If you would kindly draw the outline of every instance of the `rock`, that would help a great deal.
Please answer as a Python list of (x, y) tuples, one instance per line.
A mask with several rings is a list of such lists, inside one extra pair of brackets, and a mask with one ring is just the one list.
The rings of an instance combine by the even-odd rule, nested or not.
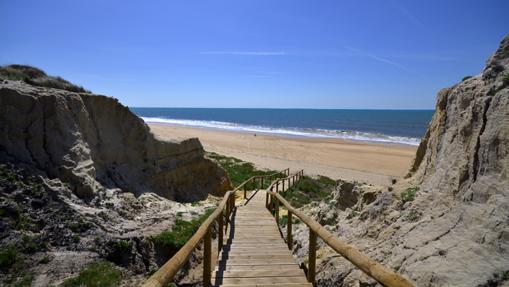
[[(507, 35), (481, 74), (438, 92), (436, 111), (418, 148), (407, 178), (393, 183), (391, 191), (382, 191), (371, 196), (366, 186), (357, 186), (358, 194), (366, 204), (355, 204), (361, 215), (345, 221), (349, 209), (343, 210), (335, 204), (323, 203), (319, 212), (306, 206), (301, 209), (318, 219), (324, 215), (338, 213), (333, 223), (327, 215), (327, 224), (336, 225), (335, 233), (341, 239), (351, 244), (373, 259), (395, 270), (412, 281), (418, 286), (498, 286), (509, 284), (507, 276), (509, 269), (509, 37)], [(344, 259), (333, 252), (327, 252), (318, 265), (318, 286), (371, 286), (374, 282)], [(302, 261), (306, 255), (306, 243), (297, 243), (295, 253)], [(304, 231), (307, 229), (297, 224), (295, 229)], [(305, 235), (297, 238), (306, 242)], [(408, 197), (410, 191), (415, 193)]]
[(113, 98), (86, 93), (77, 93), (57, 89), (34, 87), (22, 82), (4, 80), (0, 85), (0, 131), (4, 136), (0, 137), (0, 160), (17, 162), (32, 166), (43, 171), (51, 178), (58, 178), (72, 186), (75, 194), (85, 200), (89, 201), (96, 197), (100, 190), (118, 188), (138, 196), (146, 192), (153, 192), (169, 199), (180, 201), (193, 201), (205, 199), (208, 194), (221, 195), (231, 187), (224, 171), (211, 161), (205, 158), (202, 146), (197, 138), (176, 142), (164, 141), (156, 138), (142, 120)]

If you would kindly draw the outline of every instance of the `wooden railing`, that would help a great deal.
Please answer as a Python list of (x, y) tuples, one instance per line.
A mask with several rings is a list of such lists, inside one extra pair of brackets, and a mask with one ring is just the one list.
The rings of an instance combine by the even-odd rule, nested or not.
[(269, 180), (269, 182), (280, 177), (282, 175), (289, 176), (289, 168), (276, 173), (268, 175), (254, 176), (248, 179), (231, 191), (227, 192), (218, 206), (215, 210), (201, 225), (196, 232), (176, 254), (171, 258), (144, 283), (142, 287), (166, 287), (173, 279), (176, 274), (188, 260), (189, 257), (203, 239), (204, 244), (203, 269), (203, 286), (211, 286), (212, 252), (212, 228), (216, 221), (218, 225), (218, 255), (223, 246), (223, 232), (227, 232), (230, 216), (235, 207), (235, 195), (237, 191), (244, 190), (244, 197), (246, 199), (247, 185), (253, 183), (256, 185), (257, 180), (261, 182), (262, 189), (264, 180)]
[(248, 198), (247, 197), (247, 190), (249, 190), (249, 187), (254, 187), (251, 189), (255, 189), (258, 187), (257, 183), (259, 183), (259, 186), (262, 190), (264, 186), (264, 182), (268, 182), (270, 184), (272, 183), (274, 179), (278, 179), (281, 175), (288, 176), (290, 171), (289, 168), (288, 168), (278, 172), (272, 174), (266, 175), (264, 175), (254, 176), (243, 182), (243, 183), (234, 189), (236, 190), (234, 191), (243, 190), (244, 194), (244, 199)]
[(284, 190), (284, 182), (282, 189), (279, 188), (280, 184), (278, 182), (287, 180), (292, 177), (294, 181), (299, 180), (303, 173), (301, 172), (290, 177), (275, 181), (267, 190), (266, 206), (274, 215), (277, 223), (279, 226), (279, 207), (280, 203), (287, 209), (288, 213), (287, 230), (286, 239), (289, 249), (293, 249), (292, 224), (292, 218), (294, 214), (309, 227), (309, 248), (307, 274), (308, 281), (315, 284), (316, 272), (316, 259), (317, 237), (319, 237), (329, 246), (372, 278), (384, 286), (406, 287), (413, 286), (412, 283), (405, 278), (368, 257), (350, 245), (340, 240), (321, 225), (310, 217), (306, 215), (289, 204), (278, 192)]

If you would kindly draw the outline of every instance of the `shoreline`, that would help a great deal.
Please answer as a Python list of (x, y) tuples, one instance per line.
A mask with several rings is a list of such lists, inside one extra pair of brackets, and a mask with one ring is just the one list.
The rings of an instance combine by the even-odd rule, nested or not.
[(401, 136), (389, 135), (372, 132), (366, 132), (346, 130), (332, 130), (316, 128), (279, 127), (262, 126), (245, 124), (240, 124), (228, 122), (195, 120), (171, 119), (152, 117), (139, 117), (144, 120), (146, 124), (164, 125), (193, 128), (210, 129), (220, 131), (226, 131), (244, 133), (269, 135), (296, 138), (338, 139), (347, 141), (392, 144), (397, 144), (413, 146), (418, 146), (420, 142), (419, 138), (407, 136)]
[(288, 167), (293, 171), (303, 168), (306, 174), (317, 175), (323, 175), (336, 179), (352, 180), (374, 184), (388, 186), (392, 178), (400, 178), (406, 174), (414, 157), (417, 146), (392, 143), (379, 143), (330, 138), (290, 137), (282, 135), (232, 131), (155, 123), (146, 123), (157, 138), (165, 140), (181, 140), (194, 137), (199, 138), (205, 150), (227, 156), (235, 157), (245, 161), (251, 162), (260, 168), (280, 170)]

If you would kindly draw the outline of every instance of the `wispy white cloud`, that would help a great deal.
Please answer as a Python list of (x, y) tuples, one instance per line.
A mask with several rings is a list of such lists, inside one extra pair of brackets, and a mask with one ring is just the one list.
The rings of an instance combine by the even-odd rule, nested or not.
[(391, 57), (392, 58), (411, 60), (424, 61), (436, 61), (455, 62), (459, 62), (461, 61), (457, 58), (451, 56), (441, 55), (430, 54), (408, 53), (399, 53), (401, 54), (396, 54), (386, 55)]
[(205, 55), (223, 55), (242, 56), (283, 56), (287, 55), (287, 53), (283, 51), (206, 51), (204, 52), (200, 52), (200, 54)]
[(407, 9), (398, 3), (397, 0), (391, 0), (388, 2), (406, 18), (412, 23), (416, 26), (424, 30), (426, 29), (426, 26), (413, 14)]
[(403, 70), (408, 70), (406, 67), (398, 63), (383, 57), (376, 55), (372, 53), (368, 52), (355, 48), (349, 46), (345, 46), (345, 49), (358, 54), (362, 56), (370, 58), (376, 61), (384, 63), (399, 68)]

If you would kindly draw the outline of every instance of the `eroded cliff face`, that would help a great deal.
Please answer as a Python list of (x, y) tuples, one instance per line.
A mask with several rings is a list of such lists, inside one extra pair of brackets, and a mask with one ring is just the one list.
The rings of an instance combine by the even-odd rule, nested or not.
[[(372, 258), (392, 268), (410, 279), (418, 286), (498, 286), (509, 283), (509, 52), (509, 35), (503, 41), (480, 75), (469, 78), (454, 86), (440, 91), (434, 116), (419, 147), (408, 177), (387, 188), (358, 184), (353, 189), (357, 195), (354, 205), (345, 209), (344, 189), (340, 186), (334, 193), (333, 200), (310, 205), (305, 210), (338, 236), (358, 248)], [(318, 286), (366, 286), (377, 283), (322, 244), (319, 253)], [(307, 252), (307, 227), (297, 224), (295, 253), (304, 260)], [(368, 201), (364, 200), (366, 195), (376, 199)]]
[(156, 139), (144, 122), (113, 98), (85, 93), (75, 93), (62, 90), (32, 86), (18, 81), (1, 80), (0, 90), (0, 159), (32, 166), (47, 173), (50, 178), (58, 178), (70, 184), (78, 197), (88, 201), (94, 198), (99, 190), (118, 188), (138, 196), (146, 192), (153, 192), (166, 198), (178, 201), (192, 201), (204, 199), (208, 194), (221, 195), (230, 187), (227, 177), (223, 170), (209, 160), (204, 158), (204, 151), (198, 139), (190, 139), (179, 142), (170, 142)]
[(57, 286), (67, 278), (75, 276), (90, 263), (105, 260), (115, 263), (115, 268), (122, 270), (122, 286), (139, 286), (146, 278), (147, 274), (155, 270), (177, 251), (172, 247), (155, 243), (152, 237), (171, 229), (176, 220), (189, 220), (216, 206), (218, 198), (207, 195), (222, 195), (231, 186), (223, 169), (204, 157), (204, 151), (198, 139), (171, 142), (157, 139), (143, 122), (115, 99), (88, 93), (77, 93), (65, 90), (33, 86), (24, 82), (1, 79), (0, 74), (0, 255), (3, 261), (0, 267), (0, 286), (9, 286), (29, 282), (34, 286)]
[(509, 36), (502, 41), (500, 48), (488, 61), (485, 69), (480, 75), (467, 79), (453, 87), (442, 90), (438, 96), (436, 110), (427, 132), (421, 143), (411, 170), (418, 181), (422, 183), (424, 189), (444, 192), (453, 195), (458, 199), (480, 203), (485, 203), (493, 196), (507, 192), (508, 182), (509, 154)]

